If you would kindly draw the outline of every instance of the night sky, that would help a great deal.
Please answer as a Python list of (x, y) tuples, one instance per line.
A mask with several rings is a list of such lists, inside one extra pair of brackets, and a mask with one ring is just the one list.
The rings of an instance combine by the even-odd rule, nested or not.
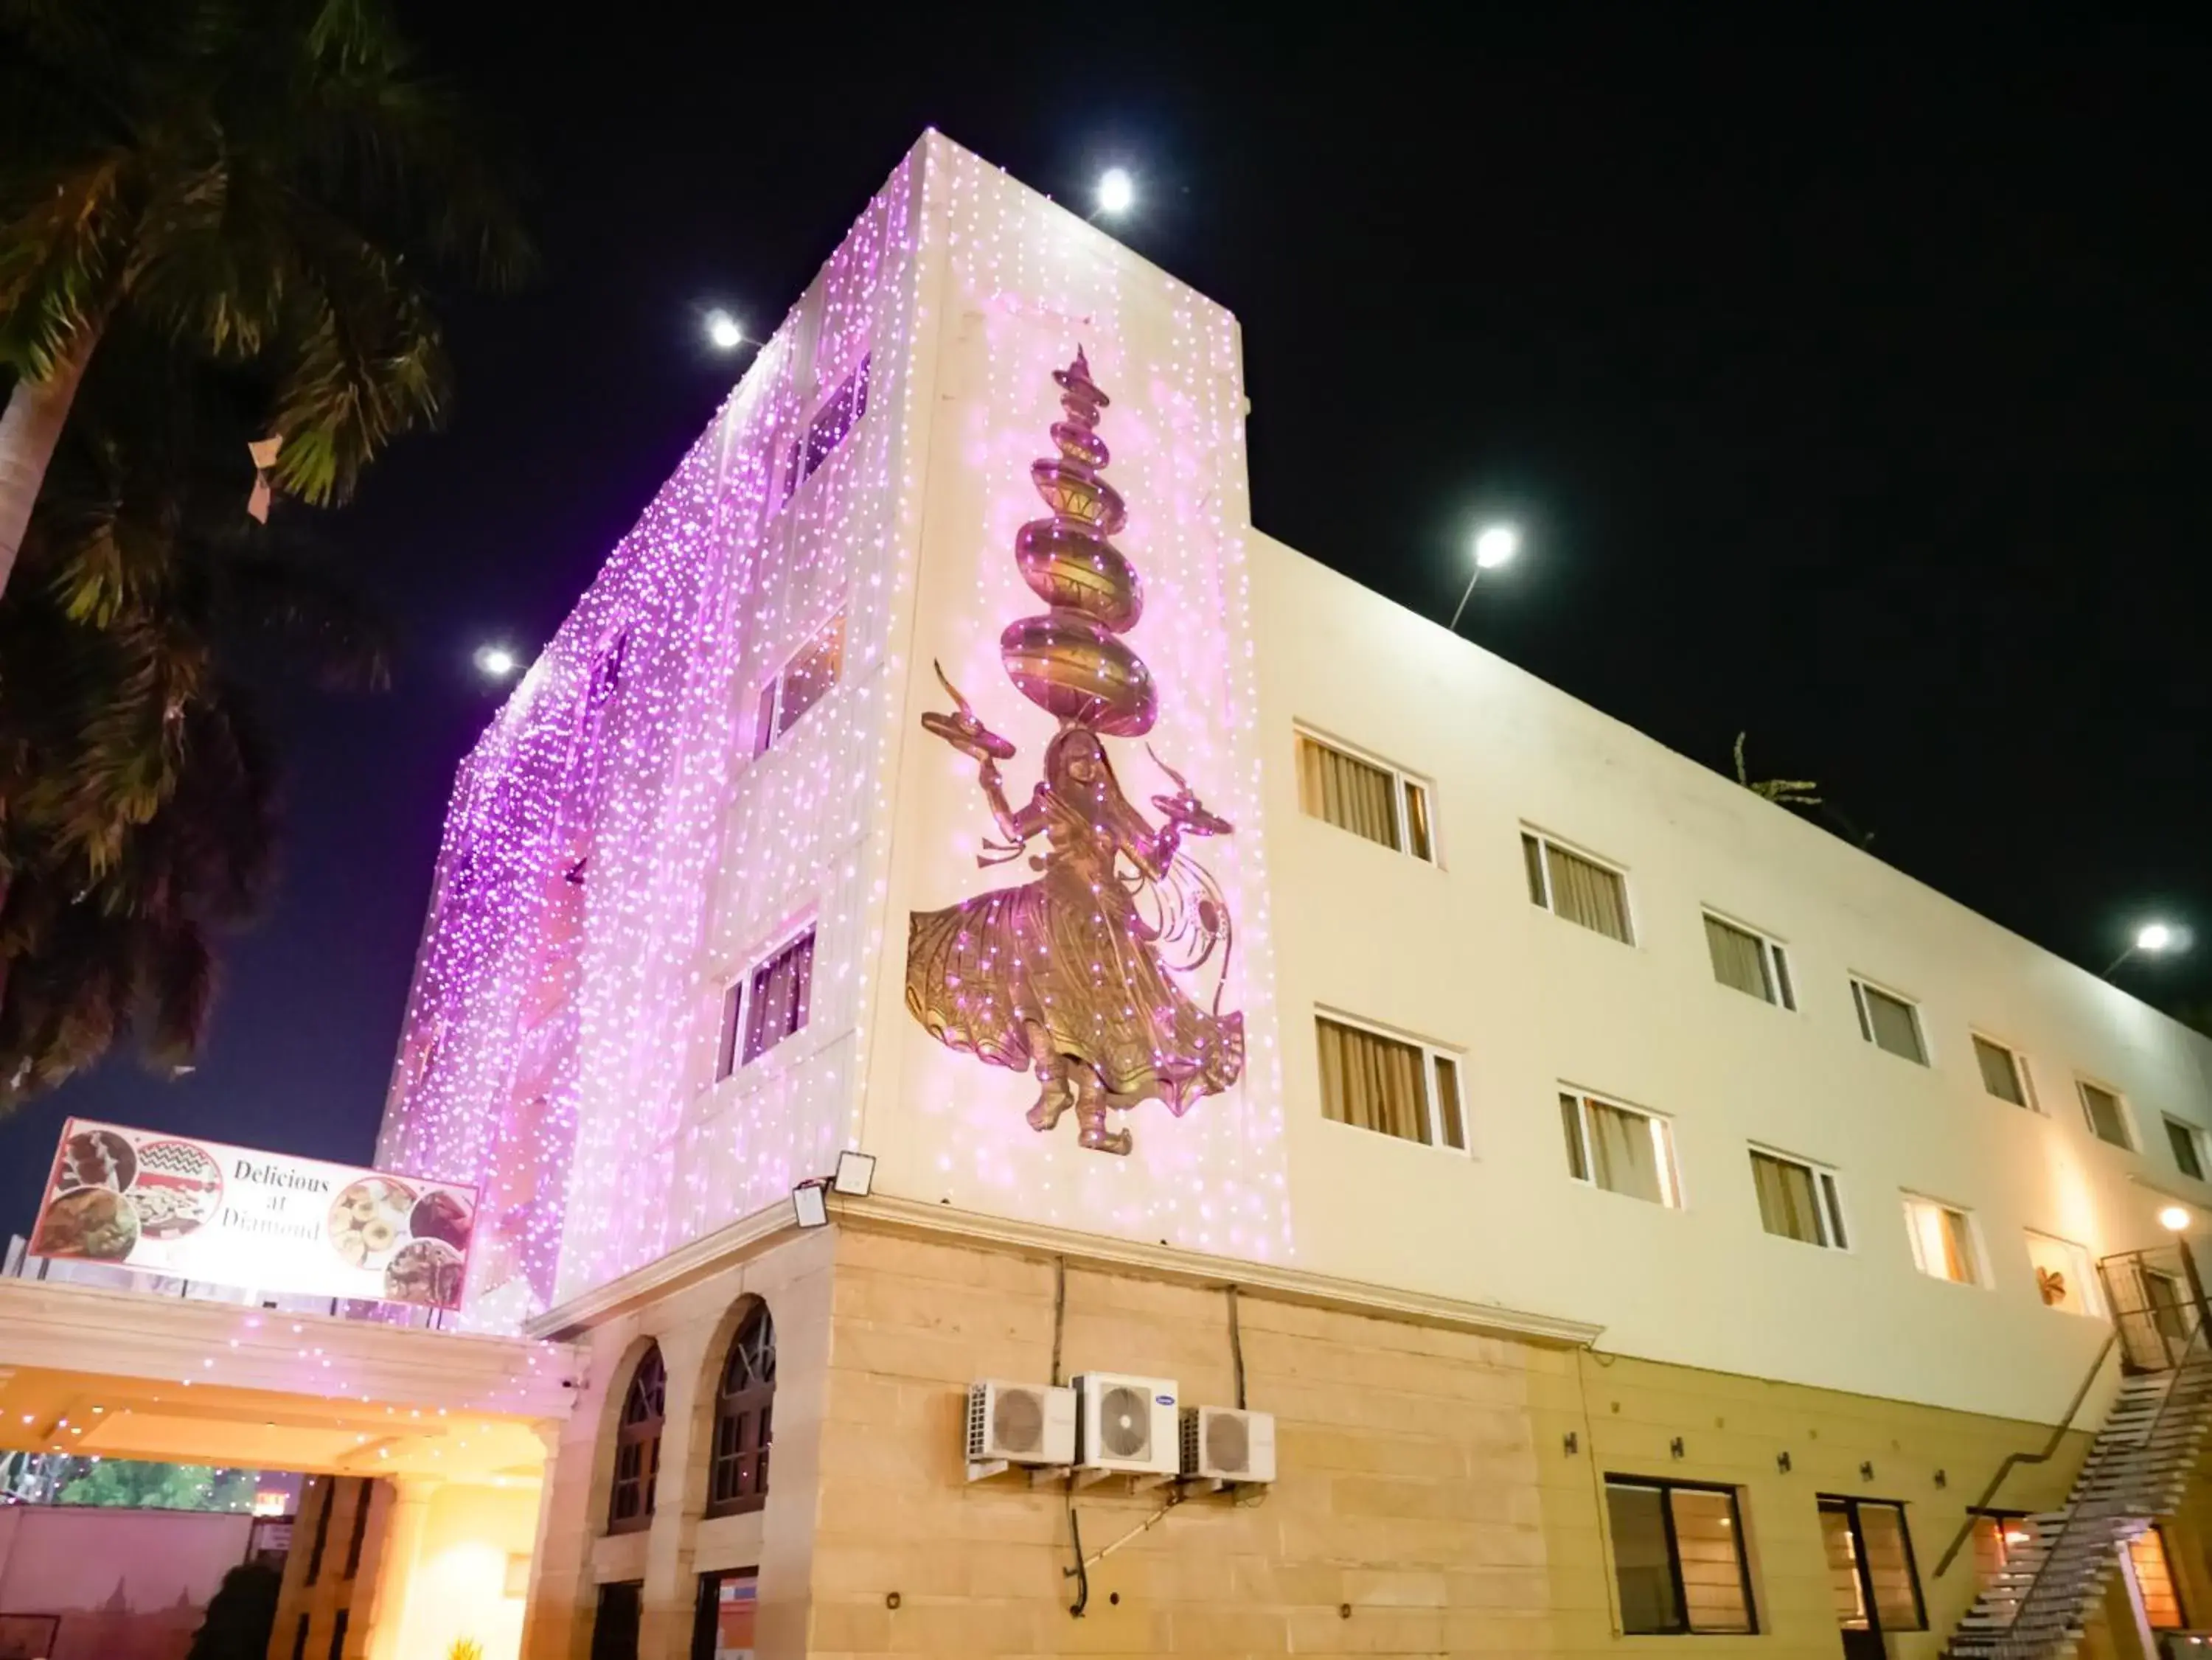
[(479, 640), (542, 643), (726, 393), (735, 372), (700, 340), (708, 305), (771, 329), (922, 127), (932, 124), (1037, 188), (1083, 205), (1103, 165), (1127, 165), (1143, 192), (1125, 239), (1238, 314), (1244, 330), (1254, 511), (1261, 529), (1441, 621), (1459, 594), (1471, 526), (1499, 512), (1527, 526), (1524, 557), (1477, 593), (1467, 633), (1549, 681), (1710, 766), (1748, 728), (1754, 775), (1812, 778), (1887, 861), (2094, 970), (2153, 912), (2191, 920), (2207, 937), (2192, 958), (2125, 971), (2125, 984), (2163, 1005), (2212, 1000), (2205, 585), (2212, 482), (2204, 461), (2212, 251), (2201, 172), (2203, 45), (2088, 21), (1940, 39), (1924, 27), (1755, 38), (1730, 14), (1467, 13), (1446, 36), (1420, 14), (1358, 7), (1358, 32), (1316, 30), (1273, 8), (1246, 29), (1115, 3), (949, 13), (902, 33), (840, 9), (663, 7), (631, 1), (577, 32), (507, 7), (416, 6), (413, 30), (529, 156), (545, 275), (522, 295), (448, 308), (461, 387), (448, 433), (403, 445), (328, 529), (403, 628), (397, 687), (381, 698), (290, 694), (277, 710), (291, 762), (286, 881), (266, 920), (231, 942), (214, 1038), (196, 1075), (167, 1084), (118, 1061), (0, 1124), (0, 1233), (27, 1228), (62, 1116), (73, 1112), (353, 1161), (372, 1150), (453, 766), (495, 706), (468, 663)]

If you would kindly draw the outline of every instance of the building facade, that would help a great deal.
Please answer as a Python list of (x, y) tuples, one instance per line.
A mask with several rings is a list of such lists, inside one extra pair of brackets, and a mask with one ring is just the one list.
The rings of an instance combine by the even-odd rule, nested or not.
[[(468, 1321), (574, 1343), (587, 1372), (547, 1469), (522, 1646), (527, 1655), (1620, 1652), (1666, 1639), (1688, 1651), (1934, 1656), (2007, 1560), (2060, 1560), (2053, 1522), (2132, 1361), (2193, 1457), (2197, 1286), (2185, 1239), (2211, 1202), (2212, 1045), (2114, 989), (1251, 528), (1240, 335), (1231, 314), (935, 133), (903, 160), (488, 730), (459, 779), (378, 1161), (484, 1187)], [(1224, 1488), (973, 1470), (964, 1438), (973, 1381), (1054, 1384), (1096, 1371), (1172, 1382), (1178, 1401), (1273, 1415), (1276, 1479)], [(2195, 1476), (2116, 1521), (2081, 1590), (2092, 1651), (2136, 1655), (2212, 1603)], [(873, 1159), (872, 1191), (819, 1197), (827, 1226), (801, 1229), (793, 1194), (854, 1149)]]

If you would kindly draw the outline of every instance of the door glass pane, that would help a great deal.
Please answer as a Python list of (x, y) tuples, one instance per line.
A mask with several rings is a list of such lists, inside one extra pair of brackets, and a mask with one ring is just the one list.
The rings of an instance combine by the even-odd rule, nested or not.
[(1607, 1493), (1623, 1630), (1629, 1634), (1679, 1632), (1683, 1629), (1682, 1610), (1677, 1598), (1667, 1543), (1663, 1490), (1607, 1482)]
[(1881, 1627), (1885, 1631), (1920, 1630), (1923, 1625), (1903, 1508), (1892, 1503), (1861, 1502), (1856, 1507), (1860, 1542), (1865, 1553), (1868, 1574)]
[(1863, 1630), (1869, 1628), (1856, 1565), (1856, 1554), (1848, 1507), (1839, 1503), (1823, 1501), (1819, 1509), (1825, 1554), (1838, 1625), (1844, 1629)]
[(1670, 1493), (1687, 1622), (1692, 1631), (1703, 1633), (1749, 1633), (1752, 1629), (1751, 1611), (1736, 1536), (1737, 1519), (1733, 1493), (1679, 1488)]

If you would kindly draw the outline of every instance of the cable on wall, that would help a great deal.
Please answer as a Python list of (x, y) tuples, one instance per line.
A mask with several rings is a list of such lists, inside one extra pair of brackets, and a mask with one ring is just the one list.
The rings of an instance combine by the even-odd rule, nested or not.
[(1240, 1411), (1247, 1409), (1246, 1372), (1242, 1347), (1239, 1313), (1239, 1288), (1234, 1282), (1226, 1287), (1230, 1344), (1234, 1372), (1235, 1404)]

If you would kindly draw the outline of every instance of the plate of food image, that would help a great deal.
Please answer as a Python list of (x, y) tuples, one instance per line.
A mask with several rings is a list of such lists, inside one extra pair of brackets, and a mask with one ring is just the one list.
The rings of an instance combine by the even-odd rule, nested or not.
[(155, 1240), (178, 1238), (193, 1232), (218, 1212), (224, 1189), (220, 1166), (204, 1147), (182, 1140), (149, 1142), (138, 1149), (138, 1176), (131, 1191), (143, 1236)]
[(406, 1239), (409, 1216), (417, 1197), (412, 1189), (390, 1178), (371, 1177), (349, 1184), (335, 1197), (328, 1215), (327, 1233), (334, 1249), (351, 1266), (380, 1269)]
[(440, 1239), (416, 1239), (402, 1247), (385, 1271), (385, 1296), (392, 1300), (449, 1309), (460, 1306), (465, 1266), (459, 1252)]
[(415, 1239), (440, 1240), (465, 1253), (472, 1225), (471, 1208), (463, 1197), (441, 1189), (427, 1191), (411, 1209), (409, 1231)]
[(130, 1198), (107, 1187), (80, 1187), (64, 1193), (49, 1204), (31, 1250), (37, 1255), (112, 1262), (125, 1260), (139, 1240), (139, 1219)]
[(110, 1130), (85, 1129), (70, 1135), (64, 1142), (55, 1190), (106, 1187), (118, 1192), (126, 1190), (136, 1178), (139, 1157), (125, 1137)]

